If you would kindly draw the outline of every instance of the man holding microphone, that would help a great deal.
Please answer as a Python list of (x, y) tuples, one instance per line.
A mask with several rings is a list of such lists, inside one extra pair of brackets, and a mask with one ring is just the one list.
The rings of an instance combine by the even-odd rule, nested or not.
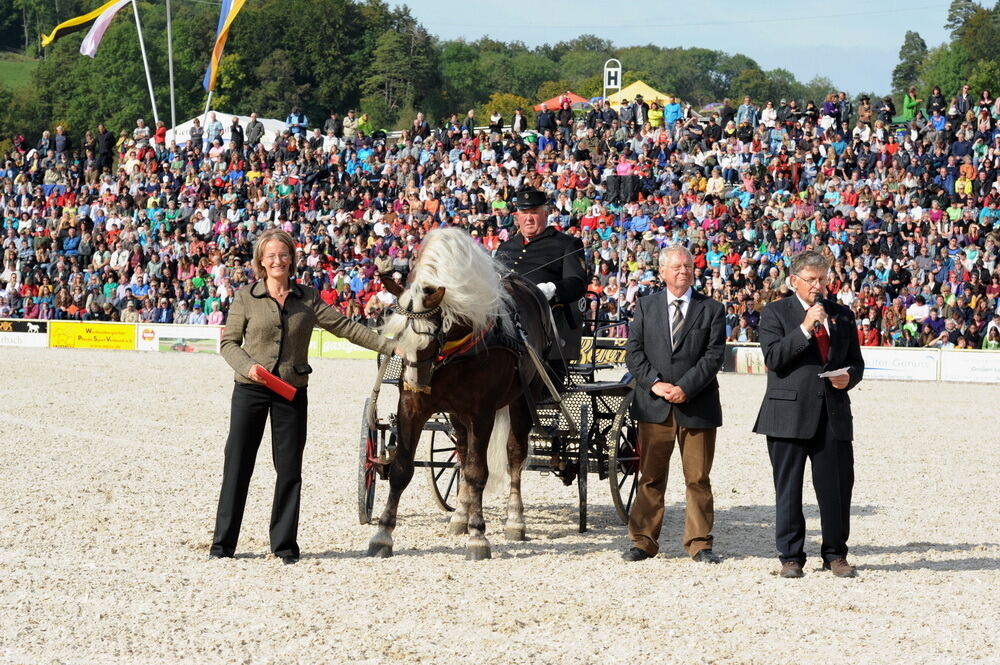
[(805, 464), (809, 459), (821, 517), (823, 567), (839, 577), (854, 577), (854, 567), (847, 562), (851, 496), (853, 485), (853, 422), (848, 392), (863, 379), (864, 367), (853, 315), (849, 309), (825, 298), (830, 265), (826, 257), (812, 250), (799, 253), (792, 260), (789, 284), (793, 291), (789, 297), (770, 303), (762, 310), (758, 337), (767, 370), (767, 389), (753, 432), (766, 435), (776, 491), (776, 544), (782, 566), (779, 575), (785, 578), (802, 578), (806, 530), (802, 507), (802, 489)]

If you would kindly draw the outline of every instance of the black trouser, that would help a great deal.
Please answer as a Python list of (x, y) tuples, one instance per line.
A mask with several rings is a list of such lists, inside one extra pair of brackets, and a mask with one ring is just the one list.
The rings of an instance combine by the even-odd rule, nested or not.
[(781, 562), (794, 561), (804, 564), (806, 558), (804, 550), (806, 533), (806, 525), (802, 510), (802, 493), (805, 464), (807, 459), (811, 462), (813, 483), (819, 505), (822, 537), (821, 554), (825, 563), (847, 555), (850, 526), (850, 507), (854, 479), (852, 442), (834, 439), (825, 408), (815, 435), (810, 439), (787, 439), (768, 437), (768, 449), (772, 465), (776, 497), (776, 545)]
[(237, 383), (233, 389), (230, 430), (226, 445), (223, 477), (211, 554), (233, 556), (236, 547), (256, 456), (269, 414), (271, 419), (272, 455), (277, 475), (269, 530), (271, 550), (278, 556), (300, 556), (297, 537), (300, 502), (302, 460), (307, 428), (307, 388), (299, 388), (293, 401), (288, 401), (262, 386)]

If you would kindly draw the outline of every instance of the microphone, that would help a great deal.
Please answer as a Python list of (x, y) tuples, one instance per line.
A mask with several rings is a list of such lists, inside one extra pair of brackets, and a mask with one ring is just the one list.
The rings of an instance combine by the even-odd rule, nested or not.
[[(825, 312), (829, 315), (829, 309), (825, 301), (822, 297), (818, 297), (813, 301), (812, 305), (819, 304), (823, 307)], [(814, 321), (812, 328), (814, 333), (818, 332), (822, 325), (819, 321)]]

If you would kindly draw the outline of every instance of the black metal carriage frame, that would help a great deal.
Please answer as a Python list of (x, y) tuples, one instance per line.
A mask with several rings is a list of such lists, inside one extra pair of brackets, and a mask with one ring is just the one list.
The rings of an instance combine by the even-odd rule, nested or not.
[[(556, 476), (567, 485), (576, 483), (578, 490), (578, 530), (587, 531), (588, 478), (593, 474), (609, 482), (611, 497), (619, 517), (625, 524), (637, 489), (640, 450), (638, 444), (636, 423), (630, 414), (634, 383), (628, 375), (617, 381), (596, 381), (597, 371), (616, 368), (614, 364), (598, 362), (599, 350), (620, 348), (600, 340), (601, 333), (624, 323), (615, 322), (598, 327), (593, 321), (585, 321), (592, 325), (590, 363), (570, 363), (570, 371), (560, 395), (564, 409), (549, 399), (537, 405), (539, 425), (532, 427), (526, 469)], [(365, 402), (359, 449), (358, 492), (359, 521), (363, 524), (371, 523), (378, 481), (385, 479), (393, 456), (397, 434), (395, 412), (384, 419), (370, 416), (370, 399)], [(415, 459), (414, 466), (428, 469), (435, 502), (444, 511), (454, 511), (453, 501), (458, 492), (459, 470), (454, 432), (447, 413), (437, 413), (430, 418), (422, 430), (430, 434), (427, 459)], [(382, 385), (399, 385), (402, 369), (401, 358), (390, 358), (381, 380)], [(565, 413), (570, 414), (576, 422), (570, 422)]]

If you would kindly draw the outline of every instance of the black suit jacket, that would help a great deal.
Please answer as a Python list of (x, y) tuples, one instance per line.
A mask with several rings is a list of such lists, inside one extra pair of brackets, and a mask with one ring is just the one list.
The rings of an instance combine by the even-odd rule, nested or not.
[[(633, 414), (640, 421), (660, 423), (667, 420), (673, 408), (676, 421), (680, 426), (700, 429), (722, 426), (722, 414), (717, 374), (722, 368), (725, 350), (725, 312), (722, 303), (694, 291), (679, 337), (679, 347), (674, 351), (670, 336), (670, 317), (667, 291), (664, 290), (638, 300), (626, 347), (626, 363), (637, 384), (634, 395)], [(679, 386), (687, 397), (685, 403), (673, 404), (652, 393), (651, 388), (659, 380)]]
[[(853, 440), (853, 420), (848, 392), (863, 379), (864, 367), (853, 314), (848, 308), (829, 300), (823, 301), (829, 315), (830, 352), (828, 362), (822, 363), (814, 336), (807, 338), (800, 327), (805, 317), (805, 310), (796, 296), (792, 295), (764, 306), (758, 330), (760, 344), (767, 370), (767, 389), (753, 431), (757, 433), (779, 438), (810, 439), (816, 434), (822, 410), (826, 408), (836, 440)], [(817, 377), (820, 372), (849, 367), (850, 380), (846, 389), (835, 389), (828, 380)]]

